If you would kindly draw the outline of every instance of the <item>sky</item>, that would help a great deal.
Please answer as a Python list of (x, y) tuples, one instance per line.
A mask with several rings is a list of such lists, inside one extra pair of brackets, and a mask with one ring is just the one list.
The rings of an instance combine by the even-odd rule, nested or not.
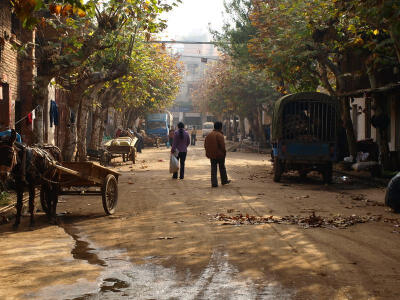
[(222, 12), (224, 11), (223, 0), (182, 0), (182, 4), (176, 7), (165, 16), (168, 21), (168, 26), (163, 35), (165, 37), (176, 40), (206, 41), (210, 41), (211, 37), (209, 33), (209, 22), (212, 29), (221, 29), (223, 22)]

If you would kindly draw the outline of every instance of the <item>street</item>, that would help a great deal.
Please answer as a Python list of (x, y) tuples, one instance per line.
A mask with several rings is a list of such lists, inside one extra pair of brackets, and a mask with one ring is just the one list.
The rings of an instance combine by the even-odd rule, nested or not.
[[(268, 155), (242, 152), (228, 152), (226, 165), (231, 184), (211, 189), (210, 168), (201, 143), (189, 149), (184, 180), (172, 180), (169, 172), (169, 150), (165, 148), (147, 148), (138, 156), (136, 165), (118, 164), (115, 169), (123, 174), (119, 181), (119, 200), (116, 213), (106, 217), (99, 197), (79, 196), (61, 196), (57, 210), (60, 222), (59, 226), (49, 225), (43, 212), (37, 212), (35, 230), (29, 230), (28, 217), (24, 217), (18, 231), (12, 231), (12, 224), (0, 225), (0, 299), (400, 299), (400, 238), (399, 217), (383, 206), (384, 188), (352, 180), (342, 180), (338, 174), (332, 185), (324, 185), (318, 175), (301, 182), (296, 173), (284, 176), (281, 183), (272, 182), (272, 168)], [(313, 214), (326, 218), (333, 218), (337, 215), (371, 217), (368, 221), (343, 228), (324, 226), (315, 228), (278, 222), (255, 224), (222, 221), (215, 215), (259, 217), (309, 216)]]

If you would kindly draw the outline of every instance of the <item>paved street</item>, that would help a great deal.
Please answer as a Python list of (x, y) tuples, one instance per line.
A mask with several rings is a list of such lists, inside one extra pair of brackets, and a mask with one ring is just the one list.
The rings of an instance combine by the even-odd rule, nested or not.
[[(33, 231), (29, 231), (28, 218), (24, 218), (19, 230), (15, 233), (9, 223), (0, 227), (0, 299), (288, 299), (400, 299), (400, 230), (393, 221), (399, 217), (382, 206), (385, 190), (366, 184), (336, 180), (334, 184), (327, 186), (317, 176), (300, 183), (296, 174), (285, 176), (279, 184), (272, 181), (271, 166), (266, 155), (237, 152), (228, 154), (227, 165), (228, 175), (233, 182), (229, 185), (212, 189), (210, 185), (209, 162), (205, 159), (202, 145), (189, 149), (185, 180), (172, 180), (168, 173), (169, 153), (167, 149), (145, 149), (134, 166), (125, 164), (114, 168), (123, 174), (119, 183), (119, 201), (116, 214), (109, 217), (104, 215), (100, 197), (62, 196), (58, 207), (60, 226), (48, 225), (44, 213), (37, 213), (37, 225)], [(215, 219), (215, 214), (261, 216), (310, 216), (314, 211), (317, 216), (332, 218), (336, 215), (349, 216), (383, 216), (379, 221), (371, 221), (341, 229), (333, 228), (308, 228), (288, 224), (228, 225)]]

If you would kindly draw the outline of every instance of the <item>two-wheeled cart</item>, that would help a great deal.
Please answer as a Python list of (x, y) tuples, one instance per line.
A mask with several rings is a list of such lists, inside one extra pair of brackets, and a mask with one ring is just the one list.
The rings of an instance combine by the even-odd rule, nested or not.
[[(103, 207), (107, 215), (110, 215), (114, 213), (118, 200), (118, 178), (121, 174), (115, 171), (92, 162), (62, 162), (61, 165), (57, 165), (55, 166), (60, 172), (59, 190), (57, 195), (101, 195)], [(41, 204), (44, 211), (48, 214), (47, 203), (48, 194), (42, 188), (41, 193)]]

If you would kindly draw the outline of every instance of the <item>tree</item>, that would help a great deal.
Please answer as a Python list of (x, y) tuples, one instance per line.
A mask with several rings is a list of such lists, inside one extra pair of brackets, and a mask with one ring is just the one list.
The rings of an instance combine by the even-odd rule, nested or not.
[(156, 45), (150, 46), (143, 44), (138, 44), (134, 52), (135, 57), (130, 67), (131, 73), (118, 80), (118, 87), (121, 92), (121, 96), (116, 104), (116, 108), (125, 112), (125, 127), (132, 127), (133, 123), (138, 117), (143, 116), (149, 113), (161, 111), (170, 106), (177, 95), (182, 78), (182, 68), (178, 61), (178, 57), (169, 55), (162, 47)]
[[(339, 11), (333, 1), (311, 1), (307, 0), (301, 1), (294, 1), (282, 0), (265, 3), (259, 0), (255, 0), (254, 10), (251, 19), (258, 30), (256, 35), (249, 45), (251, 53), (263, 61), (264, 67), (272, 71), (276, 79), (281, 82), (281, 90), (286, 91), (301, 91), (314, 90), (320, 82), (331, 95), (338, 96), (347, 90), (348, 75), (355, 71), (363, 71), (348, 69), (343, 62), (343, 58), (353, 57), (355, 63), (360, 58), (364, 57), (365, 53), (357, 34), (354, 30), (358, 21)], [(341, 98), (341, 113), (343, 122), (346, 129), (348, 142), (351, 154), (355, 155), (357, 150), (355, 137), (351, 121), (349, 103), (346, 98)]]
[[(85, 18), (77, 18), (70, 15), (66, 16), (57, 12), (53, 14), (53, 18), (48, 21), (59, 34), (57, 42), (47, 40), (47, 44), (57, 55), (53, 55), (53, 71), (58, 70), (57, 78), (57, 82), (66, 89), (70, 91), (70, 96), (68, 100), (68, 104), (73, 112), (86, 115), (88, 106), (86, 98), (81, 96), (91, 87), (111, 81), (126, 75), (133, 47), (137, 39), (148, 39), (151, 33), (155, 33), (165, 27), (165, 20), (159, 19), (159, 14), (166, 10), (170, 10), (172, 6), (163, 2), (133, 1), (124, 1), (110, 0), (106, 2), (91, 1), (91, 8)], [(72, 124), (69, 131), (66, 135), (63, 154), (66, 160), (71, 160), (76, 144), (76, 124)], [(79, 154), (81, 158), (85, 157), (85, 147), (81, 147)], [(85, 119), (78, 115), (78, 120)], [(44, 84), (39, 88), (44, 90)], [(46, 74), (46, 78), (51, 77)]]
[[(265, 137), (262, 122), (262, 112), (265, 110), (268, 114), (268, 106), (279, 97), (279, 94), (270, 84), (264, 71), (252, 70), (247, 66), (236, 65), (235, 60), (228, 57), (216, 63), (208, 70), (204, 79), (196, 89), (194, 93), (194, 103), (204, 111), (212, 112), (221, 118), (224, 116), (229, 120), (234, 116), (239, 116), (242, 124), (245, 117), (249, 120), (253, 131), (258, 141), (265, 144)], [(230, 135), (229, 130), (227, 135)]]
[[(295, 73), (302, 72), (306, 76), (311, 76), (320, 81), (330, 94), (338, 97), (340, 101), (342, 120), (347, 133), (348, 142), (351, 154), (355, 156), (357, 149), (350, 114), (349, 99), (340, 95), (355, 89), (368, 73), (371, 80), (376, 76), (377, 70), (393, 65), (395, 55), (393, 41), (388, 33), (392, 25), (399, 21), (395, 19), (395, 1), (328, 1), (324, 0), (316, 1), (289, 1), (283, 0), (266, 2), (255, 0), (252, 17), (253, 23), (258, 29), (257, 34), (249, 45), (251, 53), (262, 60), (265, 67), (272, 70), (274, 74), (282, 79), (282, 89), (286, 90), (291, 88), (298, 80)], [(379, 26), (378, 20), (387, 25)], [(388, 147), (382, 145), (381, 150)], [(374, 88), (373, 81), (369, 80)], [(387, 16), (388, 22), (383, 15)]]

